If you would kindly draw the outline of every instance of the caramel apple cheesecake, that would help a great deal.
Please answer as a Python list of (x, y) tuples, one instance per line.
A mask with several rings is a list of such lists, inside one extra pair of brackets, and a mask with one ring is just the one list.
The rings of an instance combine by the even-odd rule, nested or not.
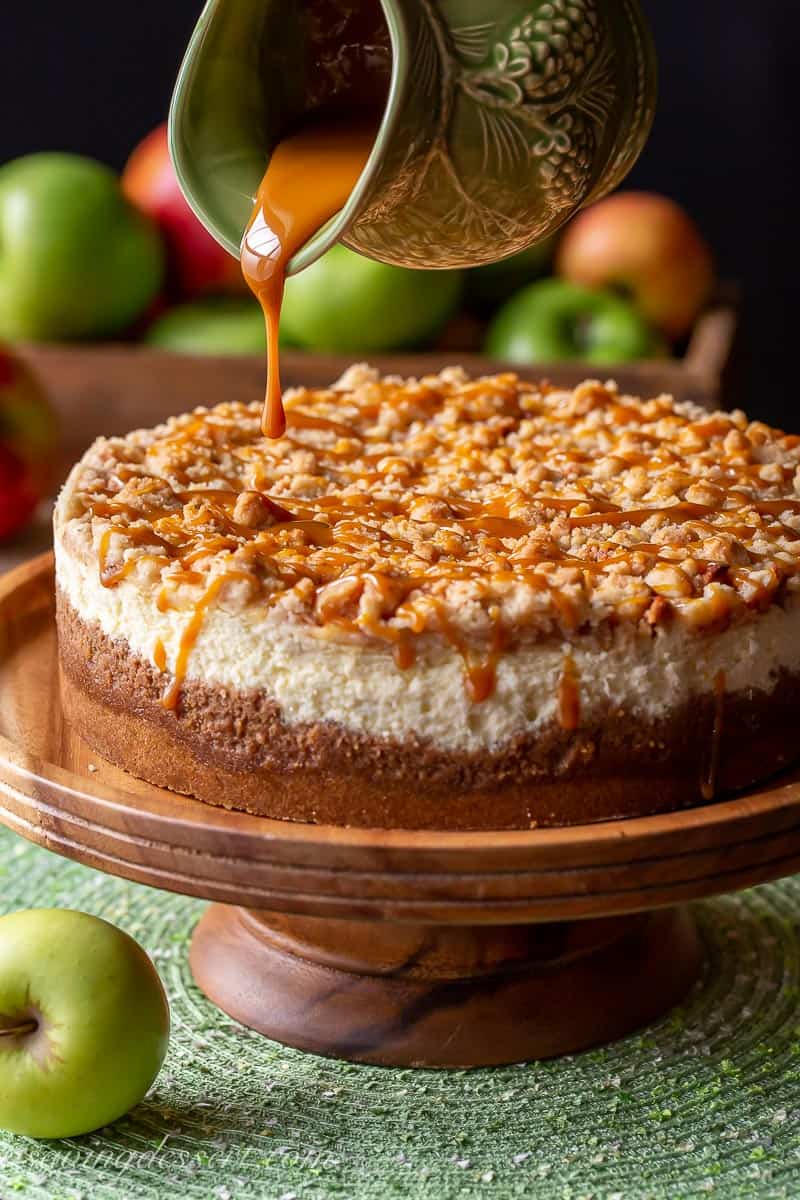
[(58, 502), (55, 523), (59, 639), (64, 706), (70, 720), (95, 751), (137, 776), (208, 802), (279, 818), (374, 827), (496, 829), (595, 821), (698, 804), (766, 777), (800, 754), (795, 722), (800, 682), (800, 440), (736, 413), (710, 413), (664, 396), (641, 401), (593, 381), (565, 391), (507, 374), (472, 380), (458, 368), (416, 380), (387, 378), (359, 365), (328, 389), (286, 393), (287, 430), (278, 441), (261, 436), (260, 406), (225, 403), (172, 419), (160, 427), (97, 441), (74, 468)]

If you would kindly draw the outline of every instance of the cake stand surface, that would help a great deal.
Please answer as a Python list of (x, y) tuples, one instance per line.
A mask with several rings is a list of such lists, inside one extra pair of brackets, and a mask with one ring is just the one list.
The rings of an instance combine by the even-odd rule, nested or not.
[(136, 881), (214, 901), (197, 927), (191, 953), (193, 973), (203, 991), (233, 1017), (279, 1041), (323, 1054), (388, 1065), (479, 1066), (557, 1055), (611, 1040), (649, 1022), (681, 1000), (698, 973), (702, 952), (685, 902), (781, 877), (800, 868), (800, 775), (785, 776), (731, 801), (661, 816), (561, 829), (465, 834), (347, 829), (274, 821), (219, 809), (144, 784), (100, 760), (71, 730), (58, 696), (52, 556), (44, 556), (0, 579), (0, 821), (32, 841), (95, 868)]

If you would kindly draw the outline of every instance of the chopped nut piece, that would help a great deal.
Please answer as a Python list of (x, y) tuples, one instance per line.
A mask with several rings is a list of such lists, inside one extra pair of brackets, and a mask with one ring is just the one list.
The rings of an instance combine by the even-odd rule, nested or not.
[(645, 614), (645, 621), (651, 626), (655, 626), (659, 624), (664, 624), (668, 618), (672, 613), (672, 608), (668, 600), (659, 594), (654, 599), (648, 608)]
[(287, 510), (259, 492), (253, 491), (243, 491), (237, 498), (233, 512), (234, 519), (238, 524), (250, 529), (266, 529), (275, 524), (293, 521), (293, 515)]
[(681, 568), (668, 564), (659, 564), (650, 571), (645, 578), (645, 581), (650, 588), (659, 595), (672, 599), (678, 599), (691, 596), (694, 590), (691, 581)]

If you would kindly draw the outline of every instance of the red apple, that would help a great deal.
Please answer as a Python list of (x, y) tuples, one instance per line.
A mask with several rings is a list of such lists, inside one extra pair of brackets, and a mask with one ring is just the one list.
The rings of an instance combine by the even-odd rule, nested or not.
[(645, 318), (673, 340), (685, 336), (711, 295), (715, 279), (712, 254), (694, 222), (678, 204), (666, 197), (655, 194), (631, 191), (618, 193), (591, 206), (573, 220), (563, 236), (556, 259), (556, 271), (571, 281), (591, 287), (622, 287), (629, 291)]
[(0, 443), (0, 541), (4, 540), (22, 528), (31, 517), (41, 498), (25, 463), (7, 447)]
[(169, 153), (167, 127), (164, 123), (151, 132), (134, 150), (123, 172), (122, 181), (123, 192), (132, 203), (156, 222), (162, 231), (168, 248), (171, 280), (180, 295), (190, 297), (212, 292), (242, 293), (246, 291), (239, 262), (228, 254), (209, 234), (191, 210), (181, 191)]
[(29, 370), (0, 344), (0, 539), (10, 536), (24, 525), (41, 499), (47, 494), (51, 483), (57, 442), (57, 427), (55, 418), (42, 390)]

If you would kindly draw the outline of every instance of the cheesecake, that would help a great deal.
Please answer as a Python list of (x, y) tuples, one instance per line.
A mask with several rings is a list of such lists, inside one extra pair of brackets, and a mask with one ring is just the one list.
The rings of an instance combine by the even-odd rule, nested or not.
[(497, 829), (569, 824), (649, 814), (705, 803), (760, 781), (800, 756), (795, 717), (800, 696), (800, 440), (737, 412), (710, 412), (664, 395), (640, 400), (596, 381), (567, 390), (505, 374), (473, 379), (458, 367), (417, 379), (386, 377), (360, 364), (327, 389), (294, 389), (285, 395), (287, 430), (277, 441), (262, 436), (259, 406), (224, 402), (121, 437), (98, 439), (72, 471), (55, 508), (55, 550), (61, 686), (66, 717), (95, 751), (137, 777), (213, 804), (287, 820), (385, 828)]

